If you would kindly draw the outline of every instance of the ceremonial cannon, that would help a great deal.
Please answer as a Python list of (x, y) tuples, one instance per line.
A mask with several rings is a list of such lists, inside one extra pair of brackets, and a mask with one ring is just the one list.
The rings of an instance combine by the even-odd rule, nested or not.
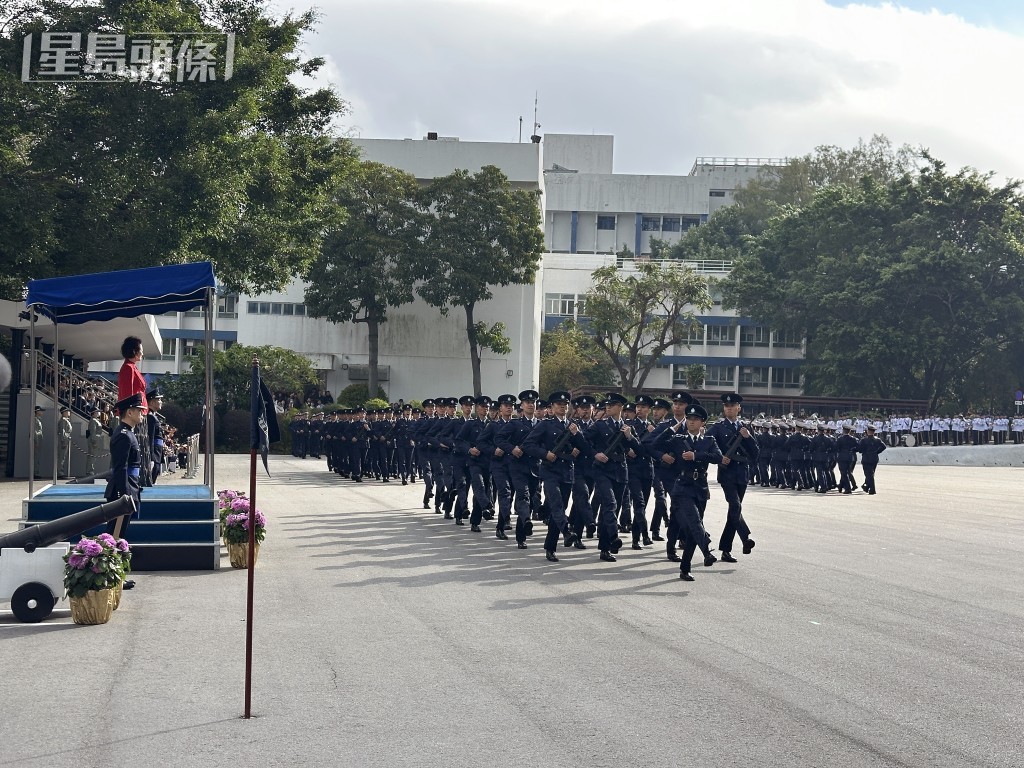
[(18, 620), (28, 623), (38, 622), (49, 616), (58, 600), (64, 598), (64, 557), (71, 549), (67, 543), (57, 543), (121, 516), (134, 514), (135, 505), (130, 495), (119, 499), (48, 522), (28, 527), (12, 533), (0, 535), (0, 600), (10, 600), (12, 611)]

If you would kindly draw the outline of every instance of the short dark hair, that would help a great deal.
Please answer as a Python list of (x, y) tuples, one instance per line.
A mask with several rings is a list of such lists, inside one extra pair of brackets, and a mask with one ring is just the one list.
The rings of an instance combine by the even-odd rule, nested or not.
[(134, 358), (142, 347), (142, 341), (139, 337), (129, 336), (123, 342), (121, 348), (122, 357), (127, 360)]

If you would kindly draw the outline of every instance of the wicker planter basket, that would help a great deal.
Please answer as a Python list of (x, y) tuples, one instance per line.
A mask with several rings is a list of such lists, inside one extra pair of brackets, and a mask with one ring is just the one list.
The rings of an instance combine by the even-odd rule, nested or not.
[(88, 625), (103, 624), (109, 622), (113, 609), (113, 590), (108, 588), (103, 590), (95, 590), (87, 592), (85, 596), (80, 598), (70, 597), (72, 618), (75, 624)]

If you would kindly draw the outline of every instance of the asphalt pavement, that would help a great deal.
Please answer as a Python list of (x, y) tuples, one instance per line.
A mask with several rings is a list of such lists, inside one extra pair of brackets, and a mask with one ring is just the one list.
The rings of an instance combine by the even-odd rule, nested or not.
[[(417, 766), (611, 767), (636, 766), (1024, 766), (1024, 521), (1021, 468), (882, 465), (875, 497), (750, 488), (744, 510), (758, 545), (737, 564), (694, 565), (695, 582), (682, 582), (660, 548), (621, 551), (617, 564), (599, 562), (597, 549), (560, 551), (561, 563), (546, 563), (538, 535), (524, 552), (486, 532), (476, 535), (422, 508), (422, 484), (353, 483), (327, 473), (323, 462), (271, 456), (271, 479), (261, 474), (256, 502), (270, 523), (255, 575), (253, 719), (243, 720), (246, 571), (231, 569), (225, 553), (221, 571), (142, 573), (108, 625), (73, 626), (66, 601), (43, 624), (21, 625), (0, 602), (0, 766)], [(248, 489), (248, 456), (217, 456), (217, 488)], [(16, 528), (26, 483), (0, 483), (0, 531)], [(707, 523), (716, 542), (726, 513), (721, 491), (713, 483)]]

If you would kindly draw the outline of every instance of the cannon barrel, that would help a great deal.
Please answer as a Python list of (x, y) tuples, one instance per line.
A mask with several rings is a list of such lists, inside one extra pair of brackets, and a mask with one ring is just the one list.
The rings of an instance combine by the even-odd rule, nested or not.
[(116, 500), (51, 521), (32, 526), (18, 531), (0, 536), (0, 548), (22, 548), (30, 553), (38, 547), (45, 547), (80, 533), (121, 516), (133, 514), (135, 510), (134, 500), (128, 495)]

